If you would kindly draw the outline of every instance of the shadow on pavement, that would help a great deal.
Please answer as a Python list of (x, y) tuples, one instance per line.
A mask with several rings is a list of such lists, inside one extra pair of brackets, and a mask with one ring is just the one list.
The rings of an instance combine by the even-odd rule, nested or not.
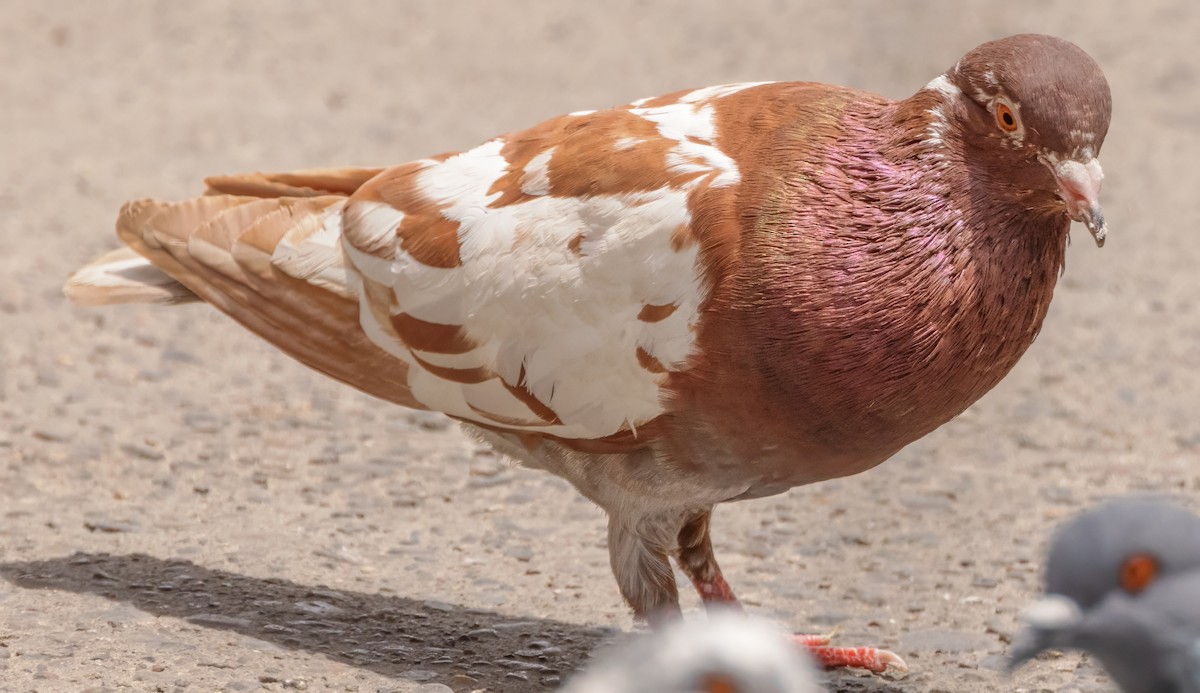
[(291, 649), (304, 650), (396, 678), (443, 683), (457, 690), (486, 687), (490, 691), (550, 690), (586, 661), (589, 652), (617, 631), (541, 619), (527, 619), (441, 603), (302, 585), (281, 579), (259, 579), (207, 568), (183, 560), (165, 560), (141, 554), (123, 555), (77, 553), (63, 558), (0, 565), (0, 575), (19, 587), (93, 594), (132, 605), (153, 615), (182, 618), (194, 625), (233, 631)]
[[(260, 579), (206, 568), (184, 560), (166, 560), (142, 554), (122, 555), (78, 553), (58, 559), (0, 564), (0, 575), (15, 585), (31, 589), (53, 589), (100, 596), (130, 605), (153, 615), (181, 618), (193, 625), (233, 631), (287, 648), (310, 652), (398, 679), (442, 683), (458, 691), (482, 688), (499, 692), (554, 689), (584, 663), (592, 650), (618, 634), (614, 629), (584, 626), (545, 619), (528, 619), (442, 603), (301, 585), (280, 578)], [(859, 693), (898, 693), (899, 689), (880, 679), (849, 677), (834, 682), (839, 691)]]

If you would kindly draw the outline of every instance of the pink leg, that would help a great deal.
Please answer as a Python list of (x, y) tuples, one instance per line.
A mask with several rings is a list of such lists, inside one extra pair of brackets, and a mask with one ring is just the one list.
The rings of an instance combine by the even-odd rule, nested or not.
[(689, 577), (702, 600), (706, 606), (719, 604), (741, 610), (742, 606), (714, 562), (713, 566), (714, 570), (713, 575), (708, 580), (700, 579), (695, 575), (689, 573)]
[(706, 606), (719, 605), (738, 609), (742, 608), (732, 589), (722, 575), (713, 552), (709, 531), (709, 520), (712, 512), (707, 512), (694, 518), (684, 525), (679, 534), (679, 551), (676, 559), (683, 572), (687, 575)]
[[(742, 610), (740, 603), (722, 574), (713, 553), (709, 532), (710, 513), (704, 513), (686, 524), (680, 532), (678, 562), (684, 573), (688, 576), (706, 607), (717, 606)], [(907, 671), (907, 665), (901, 657), (890, 651), (867, 647), (854, 648), (829, 646), (833, 634), (797, 634), (792, 636), (795, 643), (804, 648), (826, 669), (843, 668), (861, 668), (876, 673), (882, 673), (890, 666), (901, 671)]]

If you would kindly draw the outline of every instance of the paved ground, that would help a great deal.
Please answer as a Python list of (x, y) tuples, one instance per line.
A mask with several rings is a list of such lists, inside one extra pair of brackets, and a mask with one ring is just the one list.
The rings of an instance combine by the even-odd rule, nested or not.
[(467, 145), (560, 112), (612, 104), (677, 88), (749, 79), (816, 78), (906, 96), (981, 41), (1027, 29), (1060, 34), (1081, 44), (1103, 64), (1113, 87), (1116, 114), (1103, 156), (1111, 243), (1099, 252), (1081, 230), (1044, 333), (1006, 382), (965, 415), (870, 473), (720, 510), (715, 538), (727, 573), (757, 612), (808, 629), (840, 625), (842, 640), (889, 645), (908, 658), (914, 672), (895, 680), (838, 675), (837, 690), (885, 692), (1108, 691), (1096, 666), (1073, 656), (1041, 661), (1010, 680), (996, 673), (1020, 607), (1037, 588), (1042, 546), (1053, 523), (1096, 499), (1132, 490), (1168, 491), (1193, 504), (1200, 485), (1200, 421), (1195, 414), (1200, 377), (1199, 116), (1198, 8), (1191, 2), (995, 3), (605, 2), (328, 3), (313, 1), (150, 3), (117, 0), (74, 4), (0, 0), (0, 577), (0, 690), (137, 690), (545, 690), (585, 661), (589, 648), (630, 623), (607, 570), (602, 515), (555, 479), (511, 468), (434, 415), (413, 415), (348, 391), (303, 369), (205, 307), (85, 311), (65, 305), (58, 288), (70, 269), (113, 244), (111, 224), (120, 202), (134, 196), (188, 196), (208, 173), (357, 163), (390, 163)]

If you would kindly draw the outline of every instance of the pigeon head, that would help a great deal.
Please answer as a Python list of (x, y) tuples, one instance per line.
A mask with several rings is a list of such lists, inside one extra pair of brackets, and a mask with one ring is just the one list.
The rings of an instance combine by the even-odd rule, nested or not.
[(941, 92), (947, 99), (934, 114), (944, 120), (936, 126), (943, 130), (956, 130), (970, 165), (972, 156), (988, 163), (974, 173), (985, 182), (983, 194), (1005, 192), (1016, 196), (1026, 208), (1049, 214), (1063, 214), (1086, 225), (1098, 245), (1103, 245), (1107, 230), (1098, 198), (1103, 172), (1097, 158), (1109, 127), (1111, 111), (1111, 92), (1099, 65), (1078, 46), (1056, 37), (1026, 34), (985, 43), (965, 55), (955, 66), (927, 87)]
[(1184, 669), (1188, 679), (1194, 677), (1200, 654), (1197, 645), (1200, 628), (1200, 517), (1178, 506), (1146, 497), (1113, 501), (1082, 514), (1064, 524), (1052, 540), (1046, 567), (1046, 596), (1025, 611), (1026, 630), (1011, 655), (1013, 669), (1050, 647), (1082, 649), (1095, 655), (1126, 692), (1190, 690), (1194, 689), (1164, 687), (1164, 681), (1182, 680)]
[(1052, 542), (1046, 568), (1046, 592), (1070, 597), (1084, 610), (1092, 608), (1114, 592), (1135, 596), (1160, 579), (1183, 572), (1200, 569), (1200, 518), (1184, 508), (1149, 498), (1130, 498), (1113, 501), (1080, 515), (1064, 525)]

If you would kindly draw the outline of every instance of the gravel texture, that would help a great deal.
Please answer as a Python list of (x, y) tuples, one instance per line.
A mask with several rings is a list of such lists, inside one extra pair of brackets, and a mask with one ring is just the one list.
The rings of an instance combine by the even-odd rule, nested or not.
[(913, 672), (892, 679), (837, 673), (832, 689), (857, 692), (1110, 691), (1098, 666), (1072, 654), (1042, 659), (1010, 679), (999, 672), (1021, 607), (1038, 590), (1041, 555), (1053, 523), (1102, 497), (1135, 490), (1166, 492), (1195, 507), (1200, 478), (1197, 400), (1200, 353), (1200, 246), (1195, 237), (1200, 179), (1199, 5), (1178, 1), (884, 3), (552, 1), (333, 4), (312, 0), (58, 3), (0, 0), (0, 691), (548, 691), (586, 662), (589, 650), (632, 626), (608, 572), (603, 515), (559, 480), (513, 467), (465, 437), (443, 417), (387, 406), (307, 371), (206, 307), (79, 309), (66, 305), (58, 288), (69, 270), (115, 244), (111, 224), (123, 199), (192, 195), (205, 174), (398, 161), (466, 146), (558, 113), (613, 104), (678, 88), (752, 79), (814, 79), (907, 96), (983, 40), (1031, 29), (1071, 37), (1101, 62), (1114, 89), (1114, 121), (1103, 155), (1110, 244), (1099, 252), (1080, 228), (1043, 335), (1006, 382), (965, 414), (872, 472), (718, 510), (714, 539), (726, 573), (754, 612), (807, 631), (839, 627), (839, 642), (890, 646), (908, 659)]

